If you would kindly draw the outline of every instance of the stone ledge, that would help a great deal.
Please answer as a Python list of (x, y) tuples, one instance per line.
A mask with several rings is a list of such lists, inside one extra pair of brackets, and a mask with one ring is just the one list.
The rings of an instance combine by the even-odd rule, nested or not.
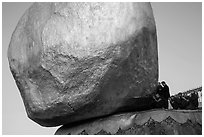
[(86, 134), (90, 135), (99, 134), (108, 134), (112, 135), (114, 134), (118, 135), (145, 134), (179, 134), (183, 135), (188, 134), (202, 134), (202, 110), (171, 110), (157, 109), (153, 109), (155, 110), (151, 110), (139, 112), (123, 113), (96, 119), (97, 120), (91, 120), (88, 122), (84, 123), (80, 123), (77, 125), (65, 125), (61, 127), (57, 130), (55, 134), (58, 135)]

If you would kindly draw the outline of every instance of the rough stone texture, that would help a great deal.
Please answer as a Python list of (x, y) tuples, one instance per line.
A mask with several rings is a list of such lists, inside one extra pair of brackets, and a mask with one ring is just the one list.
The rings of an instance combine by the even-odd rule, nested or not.
[(95, 134), (100, 135), (113, 135), (111, 134), (120, 135), (163, 135), (167, 134), (170, 135), (193, 135), (193, 134), (197, 135), (201, 135), (202, 133), (202, 110), (182, 110), (178, 111), (172, 110), (151, 110), (149, 111), (129, 113), (126, 113), (114, 115), (108, 117), (102, 118), (88, 122), (82, 123), (78, 123), (78, 125), (66, 125), (61, 127), (57, 130), (55, 134), (58, 135), (68, 135), (72, 134), (74, 135), (78, 134), (83, 135), (91, 135)]
[[(8, 51), (8, 57), (10, 68), (21, 94), (29, 118), (43, 126), (56, 126), (81, 120), (110, 114), (115, 112), (133, 97), (141, 97), (154, 92), (158, 79), (158, 61), (157, 40), (155, 23), (150, 3), (34, 3), (24, 14), (20, 20), (12, 36)], [(137, 111), (137, 104), (135, 108)]]

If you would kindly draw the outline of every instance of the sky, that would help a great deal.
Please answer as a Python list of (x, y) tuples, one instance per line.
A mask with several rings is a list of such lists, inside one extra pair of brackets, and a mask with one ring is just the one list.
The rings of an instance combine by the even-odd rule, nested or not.
[[(156, 22), (158, 42), (159, 70), (159, 81), (164, 80), (169, 85), (171, 94), (172, 95), (182, 91), (202, 86), (202, 3), (166, 3), (152, 2), (152, 6)], [(25, 110), (23, 102), (18, 89), (9, 68), (7, 57), (7, 51), (11, 36), (20, 18), (26, 10), (32, 3), (5, 3), (5, 1), (2, 5), (2, 78), (2, 122), (3, 122), (2, 126), (3, 134), (16, 135), (21, 135), (25, 134), (30, 135), (53, 135), (58, 127), (43, 127), (34, 122), (28, 118)]]

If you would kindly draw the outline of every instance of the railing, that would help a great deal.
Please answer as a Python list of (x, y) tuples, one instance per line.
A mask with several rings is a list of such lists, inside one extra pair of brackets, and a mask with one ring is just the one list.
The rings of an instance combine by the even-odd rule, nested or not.
[(195, 97), (196, 94), (198, 101), (198, 106), (199, 108), (202, 107), (202, 87), (198, 87), (198, 88), (191, 89), (184, 92), (179, 92), (178, 94), (170, 96), (172, 97), (170, 98), (178, 98), (182, 96), (183, 98), (187, 98), (185, 97), (189, 98), (190, 96), (190, 99), (192, 95), (193, 96)]

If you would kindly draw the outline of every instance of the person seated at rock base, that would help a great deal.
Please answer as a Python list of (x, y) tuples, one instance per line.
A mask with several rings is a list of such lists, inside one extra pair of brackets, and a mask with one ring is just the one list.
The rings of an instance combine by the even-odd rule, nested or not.
[(165, 82), (163, 80), (161, 84), (159, 81), (156, 90), (152, 93), (142, 97), (137, 97), (127, 98), (123, 103), (123, 107), (119, 108), (117, 111), (121, 112), (130, 111), (139, 111), (152, 109), (156, 109), (161, 108), (168, 109), (168, 104), (169, 104), (168, 100), (170, 96), (169, 92), (169, 88)]

